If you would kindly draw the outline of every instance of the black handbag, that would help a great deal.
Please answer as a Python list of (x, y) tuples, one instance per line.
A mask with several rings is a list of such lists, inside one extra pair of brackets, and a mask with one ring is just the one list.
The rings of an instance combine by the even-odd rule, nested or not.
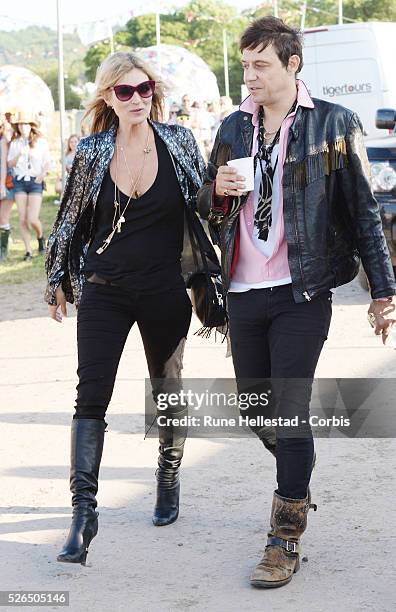
[(191, 290), (191, 300), (194, 311), (203, 326), (196, 334), (202, 336), (209, 337), (212, 329), (226, 325), (228, 320), (226, 311), (224, 305), (224, 301), (222, 291), (222, 284), (219, 276), (215, 276), (208, 271), (194, 273), (190, 278), (187, 285)]
[[(189, 278), (186, 285), (191, 289), (191, 300), (194, 312), (202, 324), (202, 327), (194, 334), (205, 337), (209, 337), (214, 328), (223, 328), (222, 333), (227, 334), (228, 328), (228, 318), (226, 310), (220, 271), (220, 265), (218, 272), (210, 270), (205, 252), (189, 228), (190, 237), (195, 264), (197, 271), (192, 274)], [(199, 249), (202, 261), (202, 267), (200, 268), (197, 261), (195, 245)]]

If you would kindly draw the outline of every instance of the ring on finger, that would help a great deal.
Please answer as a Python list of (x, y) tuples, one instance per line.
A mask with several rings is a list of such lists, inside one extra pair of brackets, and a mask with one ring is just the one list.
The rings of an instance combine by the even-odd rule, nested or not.
[(223, 191), (224, 196), (228, 196), (229, 195), (229, 191), (226, 189), (224, 189), (224, 193)]

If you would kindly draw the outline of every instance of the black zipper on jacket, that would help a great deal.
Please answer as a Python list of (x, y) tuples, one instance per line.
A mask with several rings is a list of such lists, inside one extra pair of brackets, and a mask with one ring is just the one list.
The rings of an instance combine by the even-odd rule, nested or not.
[(311, 301), (311, 298), (306, 288), (305, 283), (305, 279), (301, 260), (300, 243), (298, 230), (297, 219), (297, 214), (296, 207), (295, 196), (293, 193), (292, 200), (293, 198), (293, 203), (294, 223), (296, 240), (298, 251), (298, 258), (303, 289), (303, 296), (307, 301)]

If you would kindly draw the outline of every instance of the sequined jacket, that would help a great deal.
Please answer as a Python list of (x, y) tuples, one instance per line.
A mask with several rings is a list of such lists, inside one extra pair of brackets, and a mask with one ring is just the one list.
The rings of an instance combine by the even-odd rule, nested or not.
[[(72, 167), (67, 180), (59, 211), (48, 241), (46, 260), (46, 269), (48, 282), (44, 299), (50, 304), (56, 304), (55, 292), (58, 286), (62, 286), (68, 302), (74, 303), (78, 307), (85, 278), (83, 272), (88, 247), (93, 237), (95, 208), (102, 182), (114, 152), (116, 129), (111, 127), (109, 130), (83, 138), (79, 143)], [(151, 125), (166, 145), (173, 161), (177, 177), (185, 202), (185, 219), (184, 244), (182, 258), (182, 269), (185, 282), (195, 272), (203, 269), (202, 260), (203, 251), (213, 271), (219, 271), (217, 256), (196, 213), (196, 200), (197, 192), (202, 183), (205, 167), (200, 151), (191, 131), (181, 126), (164, 124), (152, 121)]]
[[(314, 98), (314, 108), (299, 107), (288, 135), (287, 151), (282, 180), (284, 224), (295, 303), (303, 302), (334, 287), (347, 283), (356, 276), (361, 259), (369, 281), (373, 298), (386, 297), (395, 293), (396, 286), (389, 254), (383, 232), (379, 208), (370, 188), (370, 169), (363, 140), (361, 123), (356, 114), (340, 106)], [(219, 128), (203, 186), (198, 193), (198, 209), (203, 219), (209, 218), (212, 240), (221, 247), (223, 288), (226, 293), (229, 287), (232, 267), (238, 254), (239, 214), (248, 197), (226, 198), (226, 205), (216, 210), (216, 203), (213, 198), (214, 185), (218, 168), (229, 160), (249, 156), (252, 148), (253, 135), (252, 114), (239, 110), (227, 117)]]

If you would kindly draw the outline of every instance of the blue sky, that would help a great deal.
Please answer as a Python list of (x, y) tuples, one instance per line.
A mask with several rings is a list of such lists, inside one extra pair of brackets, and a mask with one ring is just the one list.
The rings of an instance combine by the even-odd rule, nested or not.
[[(111, 2), (98, 2), (98, 0), (61, 0), (64, 24), (72, 24), (109, 18), (125, 15), (143, 6), (160, 4), (169, 8), (187, 4), (186, 0), (178, 0), (157, 2), (150, 0), (111, 0)], [(56, 28), (57, 0), (13, 0), (9, 2), (2, 2), (0, 8), (0, 29), (18, 29), (31, 23), (45, 25)], [(262, 4), (253, 0), (227, 0), (227, 4), (233, 5), (241, 10)]]

